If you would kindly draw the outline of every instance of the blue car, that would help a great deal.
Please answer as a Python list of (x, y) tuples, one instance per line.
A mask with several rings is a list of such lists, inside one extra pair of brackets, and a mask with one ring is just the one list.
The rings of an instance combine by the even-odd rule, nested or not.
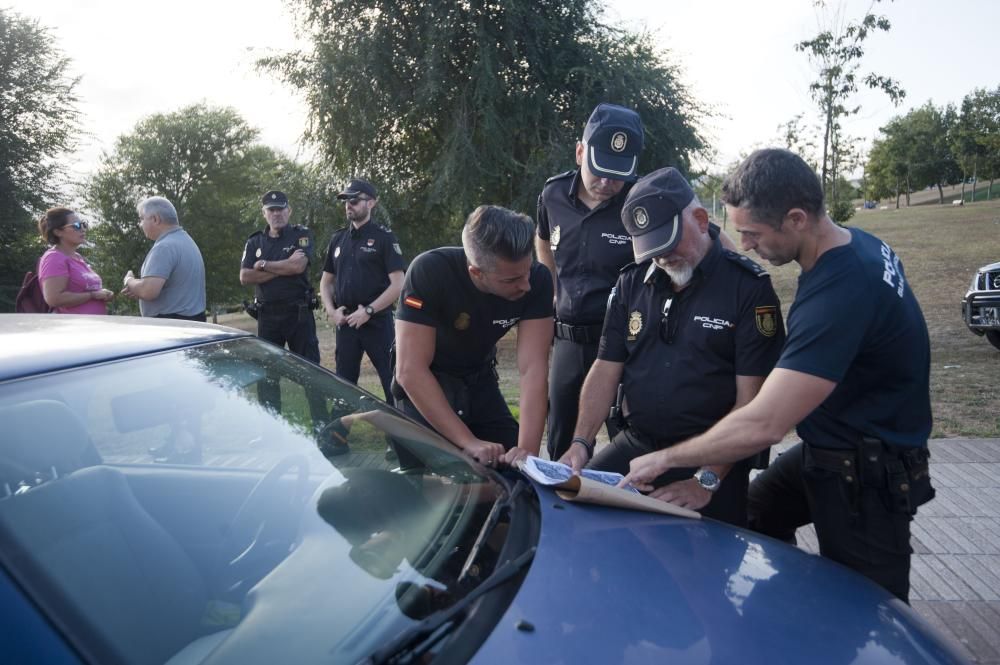
[[(0, 325), (0, 661), (15, 663), (185, 664), (326, 663), (959, 663), (963, 658), (903, 603), (847, 569), (774, 540), (715, 522), (570, 503), (512, 471), (500, 473), (479, 465), (443, 439), (324, 369), (240, 331), (205, 324), (112, 317), (4, 315)], [(383, 458), (387, 444), (415, 461), (400, 469)]]

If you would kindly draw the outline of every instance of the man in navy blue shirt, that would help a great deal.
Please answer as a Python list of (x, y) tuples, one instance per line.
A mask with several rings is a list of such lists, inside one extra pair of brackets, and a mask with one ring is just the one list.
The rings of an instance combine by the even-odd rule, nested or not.
[[(589, 458), (600, 423), (615, 398), (616, 387), (621, 381), (626, 427), (589, 463), (590, 468), (627, 474), (630, 460), (704, 432), (730, 411), (751, 401), (778, 358), (785, 338), (779, 303), (767, 272), (751, 260), (722, 246), (719, 232), (683, 176), (675, 168), (663, 168), (641, 178), (628, 194), (621, 217), (625, 228), (632, 237), (636, 263), (622, 270), (609, 302), (597, 358), (587, 376), (580, 399), (580, 414), (569, 451), (560, 459), (578, 471)], [(652, 483), (658, 488), (651, 495), (737, 526), (747, 526), (747, 482), (752, 463), (748, 460), (700, 468), (674, 468)]]
[(795, 261), (802, 268), (798, 291), (788, 316), (788, 337), (780, 358), (755, 399), (704, 433), (678, 445), (633, 460), (625, 482), (643, 488), (670, 467), (737, 461), (779, 440), (795, 425), (802, 442), (781, 456), (751, 483), (749, 503), (750, 526), (764, 533), (791, 541), (797, 527), (813, 522), (822, 554), (865, 574), (904, 601), (909, 600), (910, 524), (918, 506), (932, 499), (926, 442), (932, 426), (929, 393), (929, 339), (926, 324), (897, 256), (883, 241), (861, 230), (836, 225), (825, 212), (822, 189), (816, 175), (804, 161), (788, 151), (771, 149), (754, 152), (725, 180), (722, 197), (745, 249), (752, 249), (776, 266)]
[(348, 225), (334, 233), (328, 246), (320, 285), (322, 301), (329, 320), (336, 328), (336, 344), (335, 355), (337, 375), (353, 383), (358, 383), (362, 354), (367, 354), (379, 376), (386, 401), (390, 401), (391, 366), (390, 351), (394, 339), (392, 307), (401, 291), (405, 267), (400, 246), (391, 230), (370, 220), (378, 201), (376, 188), (365, 179), (353, 179), (337, 198), (344, 202)]

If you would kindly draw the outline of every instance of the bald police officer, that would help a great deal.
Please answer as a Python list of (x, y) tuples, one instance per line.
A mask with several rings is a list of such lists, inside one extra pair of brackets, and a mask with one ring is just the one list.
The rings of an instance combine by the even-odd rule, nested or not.
[(334, 233), (328, 246), (319, 290), (329, 321), (336, 326), (336, 374), (353, 383), (358, 382), (362, 354), (367, 354), (379, 376), (386, 401), (391, 401), (391, 376), (390, 350), (394, 339), (392, 307), (401, 290), (405, 268), (400, 246), (394, 234), (387, 228), (371, 221), (372, 211), (378, 203), (377, 189), (365, 179), (353, 179), (336, 198), (344, 202), (348, 225)]
[(240, 273), (241, 285), (255, 285), (255, 299), (257, 307), (258, 336), (280, 346), (287, 345), (288, 349), (318, 364), (320, 359), (314, 316), (311, 307), (313, 291), (308, 278), (308, 267), (313, 257), (314, 245), (311, 231), (303, 226), (289, 224), (291, 209), (286, 194), (273, 189), (262, 196), (262, 211), (268, 227), (251, 234), (246, 242)]
[[(397, 361), (394, 386), (397, 407), (434, 428), (437, 432), (484, 464), (511, 463), (528, 454), (538, 455), (545, 418), (549, 350), (552, 342), (552, 281), (547, 269), (532, 260), (534, 225), (530, 217), (496, 206), (480, 206), (468, 217), (462, 235), (463, 246), (434, 249), (415, 257), (406, 274), (396, 322)], [(515, 326), (517, 330), (517, 366), (519, 375), (520, 425), (512, 416), (501, 393), (495, 368), (496, 342)], [(400, 463), (407, 466), (406, 453), (400, 450)]]
[[(627, 426), (590, 463), (590, 468), (628, 473), (630, 459), (664, 448), (708, 429), (728, 412), (752, 400), (779, 356), (784, 337), (779, 303), (766, 271), (749, 259), (722, 246), (718, 232), (685, 179), (675, 168), (664, 168), (642, 177), (628, 193), (621, 218), (632, 239), (635, 263), (622, 271), (610, 298), (597, 359), (586, 378), (581, 399), (581, 411), (572, 445), (563, 460), (579, 470), (592, 455), (594, 437), (615, 395), (615, 387), (622, 382)], [(654, 479), (652, 495), (738, 526), (747, 525), (747, 493), (750, 459), (730, 464), (679, 468)]]
[[(555, 340), (549, 384), (548, 449), (551, 459), (558, 459), (569, 446), (577, 416), (580, 390), (588, 370), (596, 357), (608, 296), (621, 268), (632, 262), (631, 240), (620, 222), (622, 205), (631, 185), (638, 178), (638, 158), (643, 147), (644, 135), (641, 120), (633, 110), (604, 102), (594, 109), (576, 146), (576, 169), (548, 179), (538, 201), (536, 250), (540, 261), (552, 272), (556, 293), (556, 313)], [(612, 438), (617, 430), (612, 420), (605, 423)]]

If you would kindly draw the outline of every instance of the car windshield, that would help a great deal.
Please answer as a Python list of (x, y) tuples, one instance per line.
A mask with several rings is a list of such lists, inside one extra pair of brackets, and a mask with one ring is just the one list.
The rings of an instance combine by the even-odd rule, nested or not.
[(494, 568), (504, 545), (503, 534), (482, 534), (490, 513), (508, 494), (500, 478), (458, 454), (457, 449), (360, 390), (291, 354), (250, 337), (176, 350), (0, 384), (0, 563), (79, 651), (95, 662), (162, 663), (176, 657), (186, 662), (358, 662), (390, 637), (461, 598)]

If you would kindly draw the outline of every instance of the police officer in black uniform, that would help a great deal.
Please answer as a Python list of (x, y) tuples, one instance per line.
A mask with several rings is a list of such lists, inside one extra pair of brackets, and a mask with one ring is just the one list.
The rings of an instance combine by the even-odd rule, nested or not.
[[(536, 250), (540, 261), (547, 266), (554, 277), (556, 292), (556, 313), (555, 340), (549, 383), (548, 449), (551, 460), (560, 457), (569, 446), (576, 420), (580, 390), (588, 370), (596, 357), (607, 299), (621, 268), (632, 262), (631, 239), (621, 224), (621, 208), (629, 189), (638, 176), (638, 158), (643, 146), (644, 134), (639, 114), (624, 107), (603, 103), (595, 108), (576, 147), (576, 169), (548, 179), (538, 201)], [(606, 424), (610, 437), (618, 431), (610, 418)]]
[[(549, 350), (552, 342), (552, 281), (547, 269), (532, 260), (534, 225), (530, 217), (496, 206), (480, 206), (469, 216), (462, 234), (463, 247), (446, 247), (425, 252), (414, 259), (406, 273), (396, 320), (397, 355), (394, 388), (397, 407), (425, 423), (484, 464), (511, 463), (527, 454), (538, 455), (545, 418)], [(517, 365), (519, 372), (520, 422), (514, 420), (499, 388), (495, 367), (496, 341), (517, 326)], [(406, 451), (400, 450), (400, 464), (410, 466)]]
[[(708, 215), (681, 174), (674, 168), (664, 168), (643, 177), (634, 185), (623, 206), (622, 221), (633, 239), (635, 263), (622, 271), (609, 302), (598, 357), (587, 376), (581, 399), (582, 407), (573, 442), (563, 460), (579, 470), (592, 455), (594, 436), (621, 380), (627, 426), (590, 463), (590, 468), (628, 473), (630, 459), (668, 446), (706, 430), (732, 410), (752, 400), (777, 359), (784, 339), (779, 303), (766, 271), (745, 257), (721, 246), (718, 228), (709, 223)], [(739, 526), (745, 526), (750, 459), (731, 465), (673, 469), (651, 483), (657, 488), (651, 495)]]
[(257, 311), (258, 336), (280, 346), (287, 345), (288, 349), (317, 364), (320, 360), (318, 341), (312, 307), (313, 291), (308, 278), (308, 267), (313, 257), (313, 237), (311, 231), (303, 226), (289, 224), (291, 209), (285, 194), (277, 190), (267, 192), (262, 198), (263, 214), (268, 224), (267, 229), (257, 231), (249, 236), (244, 250), (240, 274), (240, 284), (255, 286), (255, 303)]
[(394, 337), (392, 307), (401, 290), (405, 267), (400, 246), (394, 234), (384, 226), (371, 222), (371, 214), (378, 201), (376, 188), (366, 180), (355, 179), (336, 197), (344, 202), (348, 225), (334, 233), (328, 246), (320, 286), (322, 301), (330, 322), (336, 326), (336, 374), (353, 383), (358, 382), (362, 353), (367, 354), (379, 376), (386, 401), (392, 400), (390, 388), (392, 374), (390, 352)]
[(792, 541), (797, 527), (813, 522), (821, 554), (864, 574), (904, 601), (908, 600), (910, 560), (910, 523), (918, 507), (933, 497), (926, 446), (932, 423), (929, 394), (930, 355), (928, 329), (898, 257), (885, 242), (859, 229), (839, 227), (826, 213), (822, 188), (814, 169), (788, 150), (768, 149), (754, 152), (726, 180), (721, 191), (730, 219), (742, 237), (742, 244), (777, 266), (795, 261), (802, 267), (795, 299), (789, 311), (788, 339), (777, 363), (754, 400), (724, 418), (705, 433), (661, 451), (633, 459), (625, 482), (644, 488), (669, 468), (735, 461), (778, 441), (794, 426), (802, 440), (779, 457), (751, 483), (748, 509), (751, 529)]

